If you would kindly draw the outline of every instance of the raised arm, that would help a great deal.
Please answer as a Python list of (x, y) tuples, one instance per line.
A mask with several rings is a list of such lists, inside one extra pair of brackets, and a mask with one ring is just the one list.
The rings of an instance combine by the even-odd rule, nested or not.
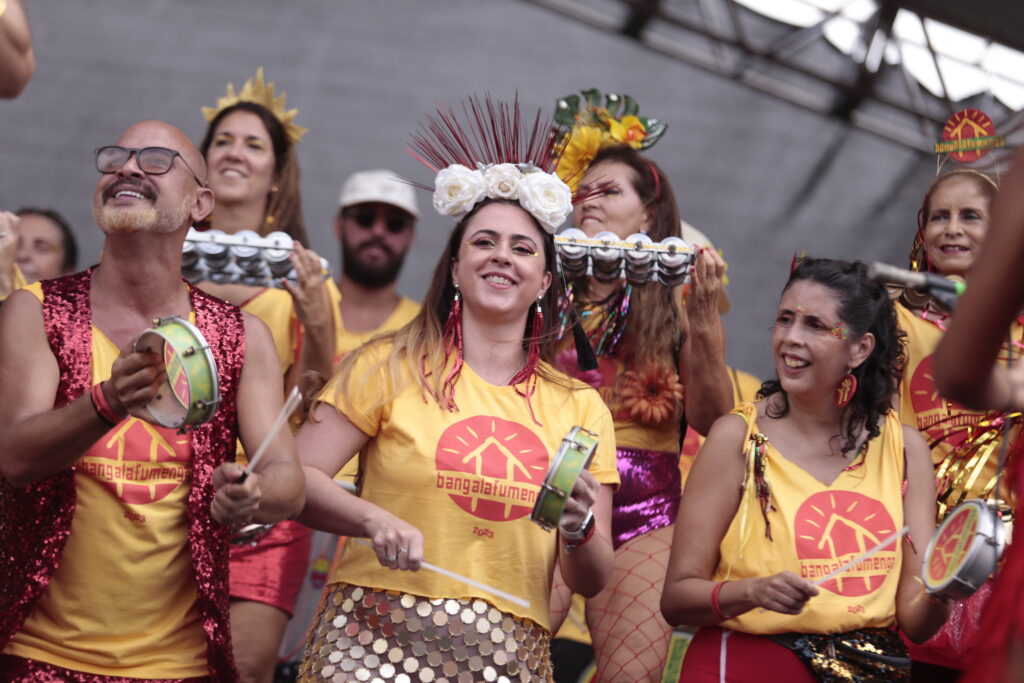
[(725, 335), (718, 308), (722, 277), (724, 273), (724, 261), (713, 249), (703, 248), (697, 255), (691, 278), (691, 288), (686, 305), (686, 319), (684, 323), (684, 340), (679, 359), (681, 378), (685, 387), (685, 406), (687, 422), (702, 435), (706, 435), (716, 420), (733, 408), (733, 389), (725, 359)]
[(1019, 276), (1024, 259), (1024, 172), (1024, 149), (1018, 153), (993, 203), (991, 226), (969, 275), (967, 290), (958, 303), (948, 332), (944, 336), (935, 353), (935, 381), (942, 394), (973, 408), (1024, 409), (1024, 368), (1017, 367), (1015, 373), (995, 364), (995, 360), (1012, 321), (1021, 311), (1024, 300), (1024, 278)]
[[(296, 242), (292, 262), (297, 274), (297, 285), (285, 281), (285, 286), (293, 299), (297, 317), (302, 325), (301, 348), (298, 361), (292, 368), (288, 383), (306, 390), (305, 373), (314, 372), (324, 380), (331, 377), (335, 352), (335, 340), (334, 313), (327, 291), (327, 284), (322, 275), (319, 255)], [(317, 390), (323, 383), (313, 383)]]
[[(741, 500), (740, 488), (745, 474), (743, 449), (747, 423), (738, 415), (726, 415), (716, 422), (695, 461), (687, 482), (675, 526), (674, 536), (661, 604), (662, 615), (672, 625), (712, 625), (723, 621), (712, 609), (712, 592), (717, 584), (711, 579), (720, 560), (720, 545), (736, 513)], [(808, 599), (819, 591), (792, 572), (782, 572), (772, 576), (728, 581), (718, 590), (718, 603), (723, 614), (734, 617), (758, 607), (788, 614), (798, 614)]]
[(6, 10), (0, 13), (0, 96), (11, 98), (20, 94), (29, 81), (35, 70), (35, 59), (28, 20), (20, 0), (6, 0)]
[(924, 642), (939, 630), (950, 614), (951, 604), (930, 599), (925, 596), (921, 575), (923, 554), (935, 531), (936, 504), (933, 466), (930, 453), (925, 440), (916, 429), (904, 425), (903, 429), (906, 460), (907, 489), (904, 498), (904, 522), (909, 528), (909, 536), (902, 540), (902, 565), (897, 597), (897, 622), (905, 634), (916, 643)]
[(214, 484), (218, 491), (210, 508), (214, 519), (222, 523), (242, 524), (252, 521), (270, 523), (297, 516), (304, 502), (304, 479), (297, 459), (293, 438), (287, 423), (275, 434), (270, 435), (270, 429), (282, 406), (283, 386), (281, 369), (269, 329), (255, 316), (243, 312), (246, 333), (245, 359), (239, 384), (237, 403), (240, 437), (246, 453), (252, 458), (269, 434), (271, 439), (265, 453), (253, 469), (254, 474), (239, 482), (243, 467), (234, 461), (222, 464), (214, 474)]
[[(58, 409), (53, 408), (60, 377), (56, 359), (51, 351), (44, 328), (41, 304), (32, 293), (22, 290), (13, 293), (0, 310), (0, 419), (0, 473), (13, 486), (23, 487), (64, 470), (72, 465), (112, 427), (99, 416), (88, 392), (69, 404)], [(110, 378), (100, 386), (113, 412), (120, 416), (139, 412), (155, 395), (165, 374), (159, 354), (132, 352), (133, 340), (127, 344), (113, 365)]]
[(378, 506), (344, 490), (333, 480), (334, 475), (366, 444), (370, 437), (353, 425), (351, 421), (332, 405), (320, 402), (313, 407), (310, 418), (299, 430), (296, 439), (307, 482), (306, 504), (298, 520), (310, 527), (341, 535), (369, 538), (381, 565), (399, 569), (418, 569), (423, 557), (423, 535), (416, 527)]

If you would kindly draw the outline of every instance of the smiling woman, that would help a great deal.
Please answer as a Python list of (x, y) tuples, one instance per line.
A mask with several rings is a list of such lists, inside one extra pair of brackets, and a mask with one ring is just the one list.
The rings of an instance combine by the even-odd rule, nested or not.
[[(1008, 500), (1005, 491), (996, 490), (999, 440), (1003, 428), (999, 413), (969, 410), (942, 397), (934, 384), (933, 355), (950, 321), (951, 313), (930, 296), (903, 291), (896, 306), (901, 327), (908, 333), (907, 363), (901, 384), (900, 421), (920, 431), (927, 439), (937, 474), (940, 522), (959, 502), (969, 498)], [(991, 203), (999, 187), (994, 178), (973, 169), (961, 168), (937, 178), (927, 193), (918, 216), (918, 229), (910, 256), (911, 268), (960, 279), (967, 277), (986, 237), (991, 215)], [(957, 605), (949, 626), (922, 647), (911, 647), (917, 675), (930, 680), (956, 680), (974, 646), (978, 616), (990, 593), (990, 585), (984, 585), (977, 593)], [(1024, 328), (1019, 317), (1012, 323), (1008, 334), (1014, 345), (1024, 340)], [(1003, 365), (1014, 351), (1007, 342), (998, 356)]]
[[(333, 314), (318, 255), (301, 245), (308, 243), (302, 218), (298, 163), (293, 146), (306, 131), (292, 122), (296, 112), (284, 110), (284, 95), (274, 97), (274, 83), (265, 83), (261, 68), (236, 95), (232, 85), (214, 107), (202, 109), (210, 124), (199, 148), (207, 160), (210, 186), (217, 200), (206, 226), (231, 234), (247, 230), (263, 235), (279, 229), (294, 237), (296, 246), (291, 261), (297, 275), (297, 284), (287, 283), (283, 289), (202, 281), (198, 286), (256, 315), (270, 328), (286, 377), (286, 392), (312, 372), (327, 378), (333, 362), (335, 335)], [(279, 522), (258, 543), (235, 545), (231, 554), (231, 610), (234, 654), (243, 681), (272, 681), (281, 640), (301, 587), (310, 546), (310, 530), (294, 521)], [(244, 463), (246, 455), (240, 451), (237, 457)]]
[[(569, 187), (548, 173), (554, 161), (543, 121), (531, 132), (523, 127), (513, 106), (469, 100), (480, 121), (495, 121), (491, 132), (459, 123), (456, 133), (483, 141), (482, 147), (453, 159), (434, 138), (417, 140), (419, 155), (441, 170), (435, 180), (434, 207), (456, 220), (417, 317), (399, 331), (380, 335), (346, 356), (298, 435), (307, 481), (308, 503), (299, 520), (315, 528), (370, 540), (350, 546), (332, 571), (299, 674), (302, 682), (346, 676), (348, 663), (369, 678), (393, 679), (398, 665), (416, 680), (550, 680), (550, 579), (557, 562), (571, 587), (585, 596), (597, 593), (608, 579), (611, 564), (610, 519), (612, 488), (618, 483), (611, 416), (596, 392), (552, 367), (556, 300), (554, 232), (571, 210)], [(592, 460), (571, 488), (554, 535), (531, 520), (531, 506), (539, 498), (546, 475), (575, 426), (589, 430), (597, 441)], [(358, 452), (361, 476), (358, 498), (338, 487), (331, 479)], [(506, 130), (509, 139), (488, 136)]]
[[(864, 264), (808, 258), (795, 267), (781, 296), (771, 341), (778, 377), (763, 384), (757, 403), (745, 403), (716, 422), (691, 470), (677, 520), (661, 608), (668, 623), (701, 625), (685, 656), (680, 680), (696, 683), (726, 680), (737, 683), (771, 680), (909, 680), (909, 659), (894, 624), (918, 643), (932, 635), (949, 615), (949, 605), (922, 599), (919, 549), (934, 530), (933, 480), (926, 446), (917, 431), (901, 425), (891, 407), (903, 358), (901, 337), (891, 302), (883, 286), (868, 281)], [(915, 540), (898, 540), (905, 525)], [(862, 554), (874, 548), (869, 561)]]

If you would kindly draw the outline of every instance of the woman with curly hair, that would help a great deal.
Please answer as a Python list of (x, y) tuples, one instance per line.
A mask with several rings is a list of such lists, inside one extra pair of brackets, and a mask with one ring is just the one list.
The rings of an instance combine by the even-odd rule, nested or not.
[[(684, 309), (681, 290), (653, 282), (637, 285), (618, 279), (609, 281), (590, 276), (568, 282), (568, 302), (563, 308), (564, 330), (578, 318), (596, 354), (598, 369), (580, 373), (575, 352), (568, 347), (559, 356), (563, 369), (596, 387), (613, 414), (621, 485), (614, 498), (612, 519), (615, 560), (613, 575), (605, 591), (586, 602), (586, 619), (593, 643), (599, 680), (659, 681), (665, 665), (672, 628), (662, 618), (658, 608), (682, 484), (678, 461), (687, 422), (704, 435), (716, 418), (732, 408), (732, 388), (724, 361), (724, 335), (717, 309), (724, 263), (715, 251), (706, 248), (697, 253), (688, 300)], [(680, 221), (671, 184), (662, 170), (630, 146), (621, 143), (599, 150), (580, 179), (577, 196), (590, 197), (576, 205), (573, 224), (591, 237), (609, 230), (622, 239), (639, 232), (656, 242), (681, 233)], [(556, 586), (552, 608), (557, 620), (569, 608), (568, 592)], [(572, 339), (566, 334), (563, 346), (572, 347)]]
[[(744, 404), (716, 422), (691, 472), (679, 514), (661, 607), (669, 623), (701, 625), (683, 661), (683, 681), (763, 681), (768, 670), (774, 680), (909, 680), (909, 658), (894, 626), (919, 643), (939, 630), (949, 613), (949, 604), (926, 596), (919, 577), (921, 554), (935, 530), (934, 484), (928, 449), (917, 430), (901, 425), (891, 406), (904, 362), (903, 339), (887, 289), (868, 280), (863, 263), (806, 258), (794, 269), (782, 293), (771, 341), (778, 378), (764, 383), (758, 402)], [(865, 558), (857, 557), (873, 548), (878, 550)]]

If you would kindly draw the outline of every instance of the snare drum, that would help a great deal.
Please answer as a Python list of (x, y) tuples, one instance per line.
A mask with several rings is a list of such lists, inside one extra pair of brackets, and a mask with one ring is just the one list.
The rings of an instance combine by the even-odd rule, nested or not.
[(582, 470), (588, 467), (598, 444), (596, 434), (581, 427), (574, 426), (563, 440), (538, 494), (537, 500), (531, 513), (531, 519), (548, 532), (558, 525), (567, 501)]
[(175, 316), (155, 321), (154, 327), (143, 332), (134, 346), (139, 351), (160, 353), (163, 358), (167, 376), (156, 396), (145, 408), (149, 414), (148, 421), (161, 426), (178, 429), (182, 433), (189, 428), (207, 421), (215, 414), (220, 398), (216, 365), (208, 344), (197, 328), (182, 318)]
[(985, 501), (975, 499), (963, 502), (948, 515), (931, 540), (924, 555), (922, 574), (924, 586), (929, 594), (959, 600), (965, 599), (974, 593), (994, 572), (1006, 545), (1006, 527), (996, 507)]

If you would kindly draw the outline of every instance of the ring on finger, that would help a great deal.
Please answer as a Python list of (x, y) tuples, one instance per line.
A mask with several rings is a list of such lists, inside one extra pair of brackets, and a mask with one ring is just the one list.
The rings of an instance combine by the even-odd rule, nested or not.
[(398, 548), (398, 550), (399, 553), (403, 553), (407, 552), (407, 548), (403, 547)]

